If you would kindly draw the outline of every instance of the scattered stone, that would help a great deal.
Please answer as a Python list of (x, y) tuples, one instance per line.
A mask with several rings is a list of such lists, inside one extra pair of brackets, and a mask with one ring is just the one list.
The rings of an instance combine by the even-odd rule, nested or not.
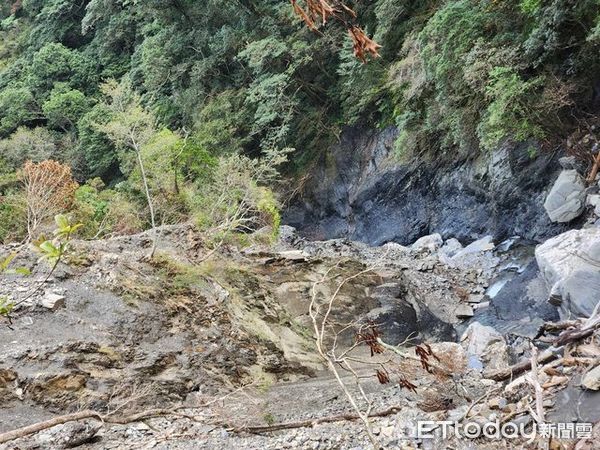
[(478, 322), (474, 322), (466, 329), (461, 338), (461, 341), (466, 350), (468, 355), (483, 355), (489, 345), (498, 342), (504, 342), (503, 336), (492, 327), (483, 325)]
[(500, 410), (506, 408), (507, 404), (507, 402), (505, 398), (499, 397), (494, 397), (488, 401), (488, 407), (493, 410)]
[(439, 357), (442, 362), (451, 363), (455, 374), (463, 372), (467, 367), (467, 356), (464, 350), (460, 344), (453, 342), (439, 342), (430, 344), (430, 345), (435, 355)]
[(398, 253), (406, 253), (410, 252), (410, 248), (402, 245), (395, 242), (388, 242), (382, 246), (383, 249), (391, 254)]
[(559, 304), (561, 313), (565, 317), (573, 316), (578, 317), (590, 315), (600, 298), (600, 228), (589, 228), (580, 230), (571, 230), (548, 240), (536, 248), (535, 255), (541, 273), (550, 291), (551, 299), (554, 304)]
[(279, 256), (287, 260), (294, 261), (306, 261), (306, 255), (300, 250), (289, 250), (287, 251), (283, 251), (278, 253)]
[(385, 436), (386, 437), (390, 437), (394, 436), (395, 432), (395, 427), (393, 426), (385, 426), (387, 427), (382, 427), (380, 431), (381, 431), (381, 435)]
[(557, 222), (562, 223), (571, 221), (582, 213), (585, 206), (585, 181), (576, 170), (571, 169), (569, 170), (563, 170), (555, 182), (546, 199), (544, 207), (552, 222)]
[(478, 304), (482, 302), (484, 298), (484, 295), (480, 294), (471, 294), (469, 297), (468, 302)]
[(18, 375), (17, 374), (14, 370), (6, 369), (0, 369), (0, 389), (3, 389), (8, 387), (13, 381), (17, 379)]
[(490, 302), (488, 301), (484, 302), (482, 302), (478, 304), (475, 304), (472, 306), (474, 310), (476, 310), (488, 307), (490, 306)]
[(40, 305), (47, 309), (54, 310), (65, 307), (65, 296), (59, 294), (53, 293), (48, 293), (43, 296), (40, 301)]
[(441, 262), (451, 267), (477, 270), (477, 274), (470, 274), (475, 282), (480, 275), (489, 276), (492, 269), (499, 265), (500, 259), (491, 252), (495, 247), (492, 236), (487, 236), (473, 242), (457, 252), (451, 258), (441, 253), (439, 256)]
[(456, 309), (455, 313), (456, 317), (461, 318), (469, 318), (474, 316), (474, 312), (472, 307), (466, 304), (460, 304)]
[(423, 272), (427, 272), (432, 270), (435, 266), (435, 261), (430, 259), (428, 259), (423, 261), (417, 265), (417, 270)]
[(439, 251), (441, 259), (442, 257), (450, 258), (463, 249), (462, 244), (458, 240), (454, 238), (449, 238), (444, 244)]
[(465, 255), (476, 253), (481, 253), (487, 251), (493, 250), (495, 247), (492, 236), (487, 236), (473, 242), (465, 247), (453, 257), (458, 258)]
[(586, 389), (595, 390), (600, 390), (600, 364), (586, 374), (584, 376), (582, 380), (582, 384)]

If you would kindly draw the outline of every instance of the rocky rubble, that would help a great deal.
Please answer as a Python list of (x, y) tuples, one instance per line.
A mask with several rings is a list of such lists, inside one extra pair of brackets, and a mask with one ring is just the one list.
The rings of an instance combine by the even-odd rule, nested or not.
[[(180, 413), (133, 423), (101, 426), (94, 419), (60, 425), (0, 448), (66, 448), (81, 444), (93, 449), (128, 448), (273, 448), (357, 449), (369, 447), (360, 424), (349, 420), (258, 435), (236, 432), (232, 429), (353, 413), (335, 380), (325, 371), (315, 351), (307, 308), (314, 283), (334, 268), (343, 276), (371, 269), (342, 286), (332, 313), (341, 324), (359, 320), (377, 323), (386, 342), (393, 345), (412, 339), (405, 346), (409, 352), (415, 343), (430, 343), (439, 365), (451, 373), (427, 373), (418, 361), (404, 360), (387, 352), (374, 356), (360, 346), (360, 360), (371, 360), (357, 367), (376, 411), (399, 407), (402, 413), (374, 419), (374, 434), (389, 448), (440, 448), (443, 444), (468, 449), (470, 441), (416, 438), (411, 430), (417, 420), (510, 420), (532, 423), (527, 407), (533, 403), (534, 391), (525, 374), (508, 384), (487, 378), (529, 358), (529, 339), (552, 337), (542, 329), (541, 303), (518, 304), (519, 299), (512, 297), (513, 316), (503, 315), (504, 290), (534, 282), (525, 268), (535, 264), (532, 252), (516, 239), (496, 244), (489, 236), (465, 245), (435, 234), (407, 247), (392, 242), (376, 248), (342, 239), (319, 242), (302, 240), (290, 227), (282, 227), (279, 241), (273, 245), (257, 243), (242, 250), (227, 245), (205, 261), (208, 251), (190, 226), (166, 227), (155, 261), (146, 260), (147, 234), (95, 242), (76, 242), (68, 265), (62, 266), (29, 301), (15, 312), (11, 325), (0, 328), (0, 432), (85, 408), (103, 412), (136, 413), (149, 408), (187, 405)], [(552, 401), (559, 405), (565, 392), (576, 392), (585, 420), (595, 421), (597, 369), (593, 369), (597, 337), (593, 336), (542, 368), (540, 374), (550, 413)], [(541, 246), (535, 254), (552, 291), (583, 259), (589, 263), (591, 231), (583, 233), (561, 239), (571, 244)], [(48, 268), (26, 251), (15, 262), (32, 270), (31, 277), (5, 277), (0, 292), (18, 301), (44, 278)], [(403, 373), (415, 386), (414, 392), (395, 383), (378, 384), (371, 363), (388, 364), (394, 360), (390, 374)], [(321, 295), (331, 295), (338, 284), (331, 282), (320, 285)], [(355, 336), (341, 334), (340, 345), (351, 346)], [(477, 448), (497, 448), (495, 442), (477, 441)], [(555, 419), (568, 420), (558, 407)], [(525, 311), (540, 321), (526, 321)], [(349, 385), (355, 386), (353, 377), (344, 374)]]

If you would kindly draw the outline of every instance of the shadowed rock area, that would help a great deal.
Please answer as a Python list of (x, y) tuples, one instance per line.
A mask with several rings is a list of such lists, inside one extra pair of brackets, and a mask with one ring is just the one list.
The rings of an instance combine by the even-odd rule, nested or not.
[(342, 133), (340, 142), (314, 169), (303, 190), (284, 213), (285, 222), (299, 229), (302, 234), (314, 239), (330, 239), (342, 236), (376, 245), (391, 241), (407, 245), (426, 234), (439, 233), (446, 238), (453, 237), (466, 243), (485, 235), (492, 235), (497, 242), (516, 235), (539, 242), (566, 229), (566, 225), (552, 223), (543, 206), (547, 191), (558, 174), (557, 157), (551, 154), (531, 158), (528, 144), (513, 146), (506, 145), (488, 154), (484, 154), (473, 160), (449, 163), (445, 159), (451, 155), (441, 155), (435, 160), (414, 158), (408, 162), (396, 162), (392, 156), (396, 133), (394, 128), (371, 132), (355, 128), (348, 128)]

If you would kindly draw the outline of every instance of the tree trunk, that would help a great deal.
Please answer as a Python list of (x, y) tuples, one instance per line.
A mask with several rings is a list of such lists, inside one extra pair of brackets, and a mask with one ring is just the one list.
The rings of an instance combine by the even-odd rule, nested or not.
[(156, 250), (158, 237), (156, 226), (155, 218), (155, 214), (153, 202), (151, 196), (144, 166), (140, 151), (136, 148), (136, 154), (141, 174), (145, 192), (146, 197), (150, 212), (152, 229), (153, 233), (153, 242), (151, 251), (148, 257), (152, 258)]

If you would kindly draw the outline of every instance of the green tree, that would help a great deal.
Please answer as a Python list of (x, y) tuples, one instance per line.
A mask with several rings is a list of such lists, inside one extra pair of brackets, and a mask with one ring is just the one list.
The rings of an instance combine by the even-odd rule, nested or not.
[(55, 158), (57, 153), (57, 147), (55, 143), (55, 137), (46, 129), (42, 127), (37, 127), (32, 129), (24, 127), (19, 127), (16, 131), (7, 138), (0, 141), (0, 153), (13, 170), (20, 168), (26, 160), (31, 160), (35, 162), (39, 162), (45, 160)]
[(31, 92), (26, 87), (10, 87), (0, 91), (0, 134), (5, 136), (17, 129), (17, 127), (31, 123), (36, 119), (40, 117), (41, 113), (37, 104)]
[(90, 108), (92, 109), (81, 117), (77, 124), (77, 129), (79, 138), (78, 151), (83, 157), (85, 164), (85, 173), (87, 178), (101, 177), (106, 180), (120, 176), (118, 152), (113, 142), (102, 131), (98, 129), (98, 124), (106, 124), (111, 118), (111, 108), (105, 103), (99, 103)]
[(75, 89), (80, 89), (84, 91), (91, 88), (95, 89), (97, 82), (97, 73), (93, 63), (87, 58), (79, 52), (70, 49), (59, 43), (50, 43), (45, 45), (38, 51), (34, 54), (28, 71), (29, 73), (27, 83), (36, 94), (36, 97), (44, 99), (48, 97), (56, 82), (62, 82)]
[(65, 131), (73, 130), (79, 119), (90, 109), (90, 102), (82, 92), (76, 89), (70, 89), (65, 83), (57, 83), (51, 92), (49, 98), (42, 106), (42, 110), (48, 121), (48, 125), (53, 128), (61, 129)]
[(158, 231), (156, 227), (155, 207), (150, 190), (149, 182), (142, 153), (142, 149), (148, 144), (156, 132), (155, 119), (148, 111), (143, 108), (139, 95), (134, 92), (126, 81), (119, 84), (115, 81), (110, 81), (102, 85), (102, 91), (109, 101), (107, 105), (111, 115), (111, 121), (97, 124), (97, 128), (101, 131), (122, 151), (121, 158), (124, 173), (131, 173), (134, 166), (128, 155), (133, 154), (139, 168), (144, 191), (148, 205), (153, 233), (153, 244), (149, 256), (153, 258), (158, 242)]

